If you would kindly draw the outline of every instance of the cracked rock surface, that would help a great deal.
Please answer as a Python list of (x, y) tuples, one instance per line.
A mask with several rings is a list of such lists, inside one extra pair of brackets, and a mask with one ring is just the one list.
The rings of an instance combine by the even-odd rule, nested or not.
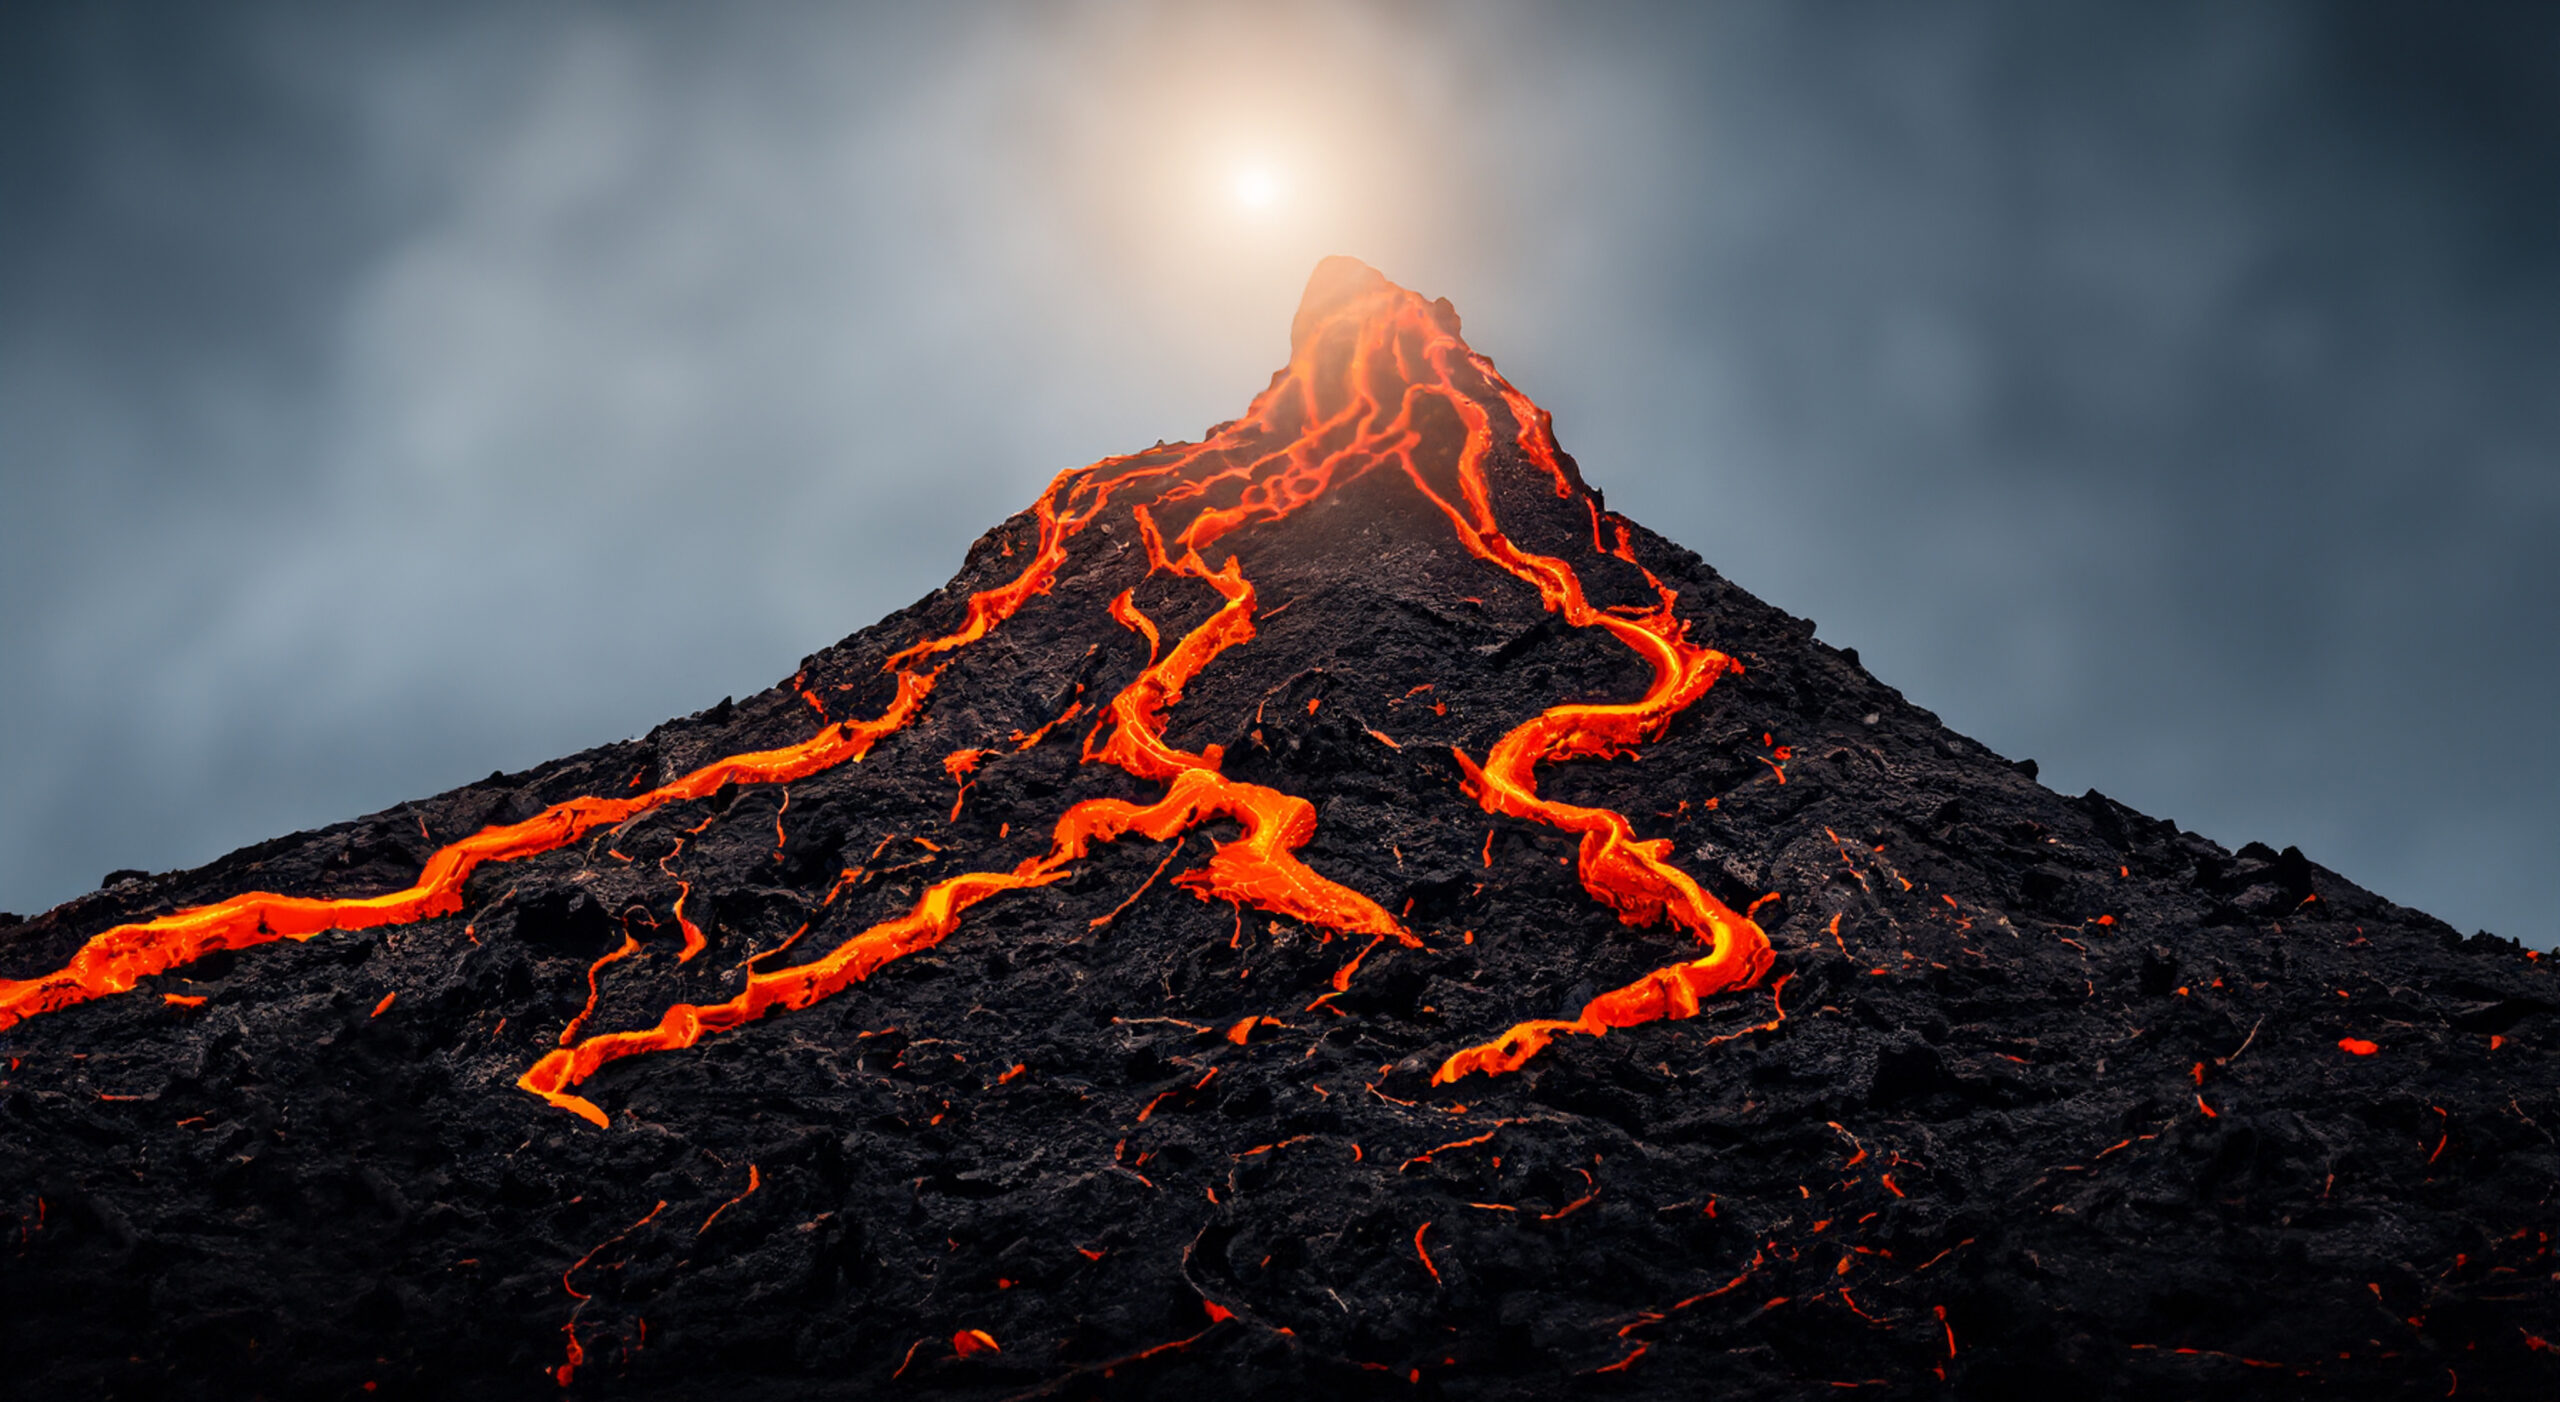
[[(2389, 903), (2290, 849), (2226, 849), (2093, 793), (2069, 797), (1957, 733), (1678, 546), (1634, 526), (1628, 543), (1702, 641), (1743, 663), (1634, 757), (1546, 765), (1546, 796), (1619, 811), (1777, 947), (1771, 976), (1689, 1018), (1558, 1040), (1516, 1074), (1430, 1084), (1443, 1057), (1688, 956), (1685, 936), (1625, 925), (1578, 884), (1568, 835), (1481, 811), (1456, 762), (1558, 701), (1632, 699), (1647, 674), (1622, 645), (1558, 623), (1530, 588), (1461, 549), (1441, 514), (1381, 473), (1226, 543), (1260, 594), (1259, 636), (1222, 654), (1168, 712), (1170, 743), (1224, 746), (1224, 773), (1316, 804), (1307, 864), (1402, 916), (1423, 947), (1379, 944), (1321, 1007), (1365, 941), (1208, 901), (1171, 882), (1233, 826), (1104, 846), (1063, 881), (986, 900), (945, 940), (810, 1008), (607, 1068), (582, 1088), (611, 1118), (599, 1129), (514, 1086), (596, 994), (591, 1032), (653, 1026), (669, 1003), (728, 997), (747, 959), (792, 937), (816, 951), (908, 909), (930, 881), (1036, 857), (1068, 802), (1162, 791), (1079, 754), (1094, 713), (1151, 655), (1107, 607), (1124, 587), (1172, 639), (1220, 602), (1196, 581), (1152, 575), (1125, 514), (1077, 536), (1054, 588), (950, 661), (918, 721), (836, 770), (663, 807), (587, 842), (475, 873), (458, 915), (223, 954), (0, 1033), (0, 1341), (17, 1395), (59, 1397), (1809, 1397), (1854, 1394), (2006, 1397), (2551, 1396), (2559, 1389), (2559, 988), (2548, 961)], [(1011, 576), (1037, 527), (1026, 512), (986, 534), (948, 587), (809, 659), (795, 679), (628, 740), (174, 873), (126, 879), (0, 932), (0, 978), (49, 972), (102, 929), (250, 890), (343, 897), (403, 888), (439, 844), (578, 795), (614, 795), (889, 704), (884, 661)], [(1598, 516), (1501, 452), (1490, 472), (1505, 530), (1524, 547), (1571, 560), (1598, 604), (1647, 602), (1641, 570), (1594, 547)], [(677, 896), (710, 948), (677, 963)], [(985, 749), (964, 794), (945, 760)]]

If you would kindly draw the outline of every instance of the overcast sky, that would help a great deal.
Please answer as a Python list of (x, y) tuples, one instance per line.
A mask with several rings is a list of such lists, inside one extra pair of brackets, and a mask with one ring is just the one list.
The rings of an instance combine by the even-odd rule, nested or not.
[(169, 868), (620, 736), (789, 675), (797, 659), (940, 584), (972, 539), (1066, 467), (1231, 418), (1285, 357), (1287, 316), (1317, 256), (1344, 251), (1460, 308), (1471, 340), (1542, 404), (1611, 504), (1686, 544), (1975, 738), (2225, 842), (2292, 844), (2389, 897), (2546, 947), (2560, 932), (2560, 8), (2349, 4), (1362, 5), (673, 6), (441, 2), (408, 7), (8, 5), (0, 31), (0, 908), (33, 911), (91, 888), (110, 867)]

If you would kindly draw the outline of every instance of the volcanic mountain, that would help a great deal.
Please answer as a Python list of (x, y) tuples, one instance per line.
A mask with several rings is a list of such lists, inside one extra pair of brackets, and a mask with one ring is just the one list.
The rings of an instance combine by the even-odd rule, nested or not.
[(407, 1396), (1966, 1396), (2553, 1395), (2560, 988), (2532, 954), (2390, 904), (2290, 850), (2226, 849), (2092, 793), (2069, 798), (1957, 733), (1680, 548), (1605, 508), (1534, 405), (1461, 340), (1457, 314), (1344, 259), (1318, 267), (1271, 388), (1204, 437), (1074, 469), (976, 544), (945, 589), (808, 660), (788, 682), (621, 743), (95, 894), (0, 930), (2, 1345), (19, 1396)]

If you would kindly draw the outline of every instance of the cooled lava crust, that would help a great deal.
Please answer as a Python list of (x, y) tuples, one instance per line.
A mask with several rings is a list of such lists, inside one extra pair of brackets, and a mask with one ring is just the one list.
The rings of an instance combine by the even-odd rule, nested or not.
[(1606, 510), (1532, 407), (1459, 341), (1456, 313), (1339, 259), (1320, 266), (1273, 389), (1206, 438), (1080, 469), (978, 542), (944, 590), (824, 651), (783, 684), (622, 742), (164, 876), (137, 875), (1, 932), (0, 1343), (12, 1394), (34, 1397), (1612, 1397), (2554, 1396), (2560, 997), (2548, 962), (2385, 901), (2290, 850), (2225, 849), (2093, 793), (2069, 798), (1957, 733), (1683, 549)]

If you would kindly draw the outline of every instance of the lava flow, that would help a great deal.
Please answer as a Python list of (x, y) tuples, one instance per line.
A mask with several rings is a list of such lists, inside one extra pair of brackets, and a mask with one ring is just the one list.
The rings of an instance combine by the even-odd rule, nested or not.
[[(1485, 407), (1465, 395), (1445, 394), (1468, 430), (1458, 474), (1465, 510), (1434, 489), (1407, 453), (1402, 464), (1413, 485), (1442, 510), (1468, 550), (1536, 588), (1545, 607), (1576, 628), (1601, 627), (1647, 660), (1654, 678), (1643, 698), (1625, 705), (1571, 704), (1552, 707), (1500, 738), (1481, 765), (1458, 750), (1468, 789), (1488, 813), (1522, 818), (1579, 834), (1579, 874), (1585, 888), (1635, 926), (1665, 919), (1709, 945), (1708, 955), (1658, 970), (1590, 1001), (1575, 1019), (1524, 1021), (1495, 1041), (1456, 1052), (1435, 1072), (1434, 1083), (1447, 1083), (1478, 1069), (1492, 1075), (1516, 1069), (1563, 1031), (1590, 1035), (1661, 1019), (1693, 1016), (1704, 998), (1757, 981), (1774, 957), (1765, 935), (1748, 917), (1732, 911), (1668, 861), (1669, 839), (1638, 840), (1628, 819), (1612, 810), (1553, 802), (1538, 797), (1533, 769), (1541, 760), (1615, 756), (1661, 736), (1673, 719), (1737, 664), (1724, 654), (1690, 643), (1674, 608), (1677, 595), (1646, 569), (1657, 605), (1631, 616), (1593, 608), (1569, 563), (1520, 550), (1497, 526), (1483, 467), (1493, 430)], [(1553, 476), (1559, 496), (1571, 493), (1546, 416), (1510, 386), (1493, 381), (1513, 417), (1521, 453)], [(1622, 526), (1616, 549), (1635, 564)]]
[[(570, 1090), (613, 1061), (642, 1053), (688, 1047), (706, 1033), (729, 1030), (778, 1009), (801, 1008), (835, 994), (897, 958), (938, 943), (957, 928), (962, 912), (993, 894), (1059, 881), (1095, 844), (1134, 834), (1166, 842), (1215, 817), (1241, 823), (1242, 837), (1215, 844), (1206, 866), (1174, 878), (1206, 899), (1222, 899), (1340, 931), (1414, 938), (1376, 903), (1313, 872), (1293, 855), (1315, 834), (1315, 809), (1304, 799), (1223, 777), (1216, 746), (1196, 755), (1172, 748), (1162, 737), (1163, 711), (1220, 651), (1253, 637), (1254, 592), (1233, 562), (1212, 573), (1193, 551), (1171, 560), (1143, 507), (1136, 513), (1153, 571), (1202, 580), (1227, 602), (1113, 699), (1106, 714), (1113, 735), (1085, 756), (1170, 785), (1165, 796), (1149, 806), (1106, 798), (1077, 803), (1059, 817), (1048, 853), (1003, 872), (971, 872), (933, 884), (906, 914), (861, 932), (809, 963), (749, 975), (740, 993), (715, 1005), (672, 1005), (653, 1029), (596, 1035), (546, 1055), (518, 1080), (521, 1087), (603, 1126), (605, 1112)], [(1125, 592), (1114, 603), (1114, 614), (1143, 622)]]
[[(1060, 474), (913, 610), (825, 649), (759, 696), (534, 770), (0, 923), (0, 1048), (0, 1345), (30, 1395), (799, 1396), (1577, 1396), (1822, 1396), (1943, 1384), (1952, 1395), (2245, 1396), (2281, 1379), (2339, 1395), (2553, 1396), (2560, 1257), (2545, 1188), (2560, 1172), (2560, 996), (2548, 961), (2395, 906), (2292, 850), (2227, 849), (2093, 793), (2072, 798), (1941, 724), (1795, 619), (1604, 507), (1541, 413), (1461, 341), (1455, 314), (1344, 260), (1317, 269), (1281, 371), (1231, 424)], [(1758, 920), (1798, 933), (1780, 962)]]
[[(463, 884), (480, 865), (531, 858), (573, 844), (598, 828), (625, 823), (671, 802), (704, 799), (728, 785), (786, 783), (862, 758), (882, 739), (910, 725), (920, 714), (941, 667), (918, 665), (976, 640), (1049, 586), (1066, 557), (1067, 540), (1105, 504), (1099, 496), (1084, 515), (1060, 515), (1054, 507), (1055, 489), (1039, 503), (1040, 541), (1028, 564), (1008, 585), (973, 596), (963, 626), (909, 648), (890, 659), (895, 695), (879, 718), (833, 723), (796, 745), (722, 758), (637, 796), (572, 798), (515, 824), (494, 825), (434, 851), (411, 887), (378, 896), (324, 899), (255, 891), (145, 921), (115, 926), (87, 940), (61, 971), (26, 980), (0, 980), (0, 1030), (32, 1016), (133, 989), (142, 980), (219, 951), (249, 948), (284, 938), (307, 940), (321, 933), (407, 924), (461, 911)], [(683, 958), (700, 950), (689, 936)]]
[[(1571, 564), (1519, 548), (1498, 525), (1485, 470), (1500, 434), (1492, 404), (1510, 417), (1509, 439), (1563, 498), (1576, 493), (1544, 415), (1458, 338), (1454, 315), (1349, 260), (1327, 260), (1292, 328), (1292, 361), (1245, 414), (1201, 442), (1105, 460), (1059, 476), (1034, 506), (1040, 537), (1028, 563), (1007, 583), (971, 596), (963, 624), (890, 656), (895, 698), (877, 719), (830, 723), (810, 741), (717, 761), (635, 797), (571, 799), (521, 823), (492, 827), (438, 850), (409, 889), (371, 898), (319, 899), (256, 892), (107, 931), (90, 940), (61, 972), (0, 986), (0, 1025), (116, 992), (217, 950), (458, 913), (464, 881), (479, 865), (535, 857), (674, 801), (704, 798), (727, 784), (783, 784), (856, 759), (918, 719), (946, 661), (1051, 590), (1075, 538), (1125, 496), (1150, 575), (1205, 585), (1222, 604), (1170, 647), (1127, 589), (1110, 601), (1111, 618), (1147, 639), (1149, 664), (1112, 699), (1081, 757), (1167, 787), (1155, 802), (1087, 799), (1057, 817), (1046, 852), (1005, 869), (966, 872), (931, 884), (904, 913), (859, 931), (808, 962), (748, 973), (736, 995), (712, 1004), (674, 1003), (649, 1028), (580, 1036), (593, 1001), (518, 1084), (601, 1125), (605, 1112), (573, 1090), (615, 1059), (683, 1047), (779, 1010), (805, 1008), (954, 933), (968, 909), (996, 894), (1055, 883), (1098, 845), (1132, 835), (1164, 843), (1218, 818), (1238, 824), (1240, 835), (1213, 843), (1206, 864), (1173, 879), (1199, 896), (1336, 932), (1420, 942), (1376, 901), (1316, 873), (1295, 855), (1315, 834), (1316, 810), (1305, 798), (1225, 777), (1218, 745), (1189, 753), (1165, 740), (1166, 712), (1222, 653), (1255, 638), (1256, 592), (1235, 557), (1212, 569), (1201, 553), (1234, 532), (1284, 519), (1380, 466), (1392, 466), (1444, 516), (1468, 552), (1536, 590), (1545, 608), (1574, 629), (1603, 629), (1651, 669), (1647, 691), (1634, 703), (1555, 705), (1502, 736), (1480, 763), (1459, 752), (1466, 790), (1486, 811), (1578, 834), (1580, 884), (1632, 926), (1667, 921), (1706, 945), (1708, 952), (1593, 999), (1574, 1020), (1528, 1022), (1446, 1059), (1435, 1079), (1515, 1070), (1560, 1032), (1592, 1033), (1696, 1013), (1703, 998), (1754, 983), (1772, 960), (1765, 936), (1668, 861), (1669, 841), (1640, 839), (1621, 813), (1540, 798), (1533, 770), (1542, 761), (1611, 756), (1653, 739), (1736, 663), (1687, 639), (1674, 592), (1644, 570), (1656, 602), (1643, 609), (1594, 607)], [(1435, 409), (1464, 425), (1453, 465), (1430, 461), (1425, 420)], [(958, 816), (984, 749), (968, 748), (947, 757)], [(687, 937), (679, 963), (700, 951), (702, 938), (678, 910)], [(1611, 555), (1635, 565), (1623, 526)], [(1456, 500), (1433, 483), (1448, 470)], [(627, 944), (589, 968), (591, 981)], [(1599, 507), (1586, 501), (1599, 547)], [(1179, 531), (1158, 525), (1190, 510)]]

